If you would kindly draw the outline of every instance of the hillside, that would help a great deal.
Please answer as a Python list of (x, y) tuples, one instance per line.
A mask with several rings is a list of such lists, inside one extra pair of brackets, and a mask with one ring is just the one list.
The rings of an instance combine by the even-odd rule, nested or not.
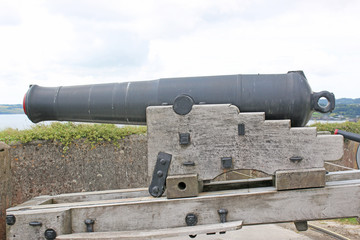
[[(313, 113), (311, 120), (350, 120), (355, 121), (359, 119), (360, 117), (360, 98), (353, 99), (349, 98), (339, 98), (341, 99), (336, 99), (336, 103), (334, 111), (332, 113), (322, 114), (317, 112)], [(327, 101), (322, 99), (318, 102), (322, 105), (326, 105)]]
[(0, 104), (0, 114), (21, 114), (25, 113), (23, 111), (22, 104)]
[(341, 99), (336, 99), (336, 104), (360, 104), (360, 98), (353, 99), (349, 98), (339, 98)]

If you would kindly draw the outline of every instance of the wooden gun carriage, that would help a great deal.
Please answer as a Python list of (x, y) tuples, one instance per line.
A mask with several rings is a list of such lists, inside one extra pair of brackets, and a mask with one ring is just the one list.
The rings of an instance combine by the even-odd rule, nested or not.
[[(358, 170), (338, 172), (326, 172), (324, 162), (341, 159), (343, 152), (343, 136), (317, 132), (315, 127), (304, 127), (314, 110), (325, 112), (331, 111), (335, 106), (333, 94), (327, 92), (313, 93), (307, 83), (305, 76), (302, 72), (290, 72), (286, 74), (260, 75), (241, 75), (191, 78), (187, 79), (164, 79), (148, 82), (51, 88), (31, 87), (24, 100), (24, 110), (33, 122), (49, 120), (125, 123), (147, 124), (149, 184), (148, 188), (42, 196), (7, 210), (8, 239), (154, 239), (182, 235), (194, 237), (198, 234), (224, 234), (228, 231), (237, 230), (246, 225), (286, 222), (294, 222), (298, 230), (307, 230), (307, 220), (313, 220), (360, 216), (360, 174)], [(256, 170), (268, 175), (256, 178), (233, 180), (223, 178), (219, 181), (213, 181), (241, 169)], [(328, 100), (328, 106), (322, 106), (317, 102), (322, 96)], [(110, 88), (112, 94), (100, 93)]]

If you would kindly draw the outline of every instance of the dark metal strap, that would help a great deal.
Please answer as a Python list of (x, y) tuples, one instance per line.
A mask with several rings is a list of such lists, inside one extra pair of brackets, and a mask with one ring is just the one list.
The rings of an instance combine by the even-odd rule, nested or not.
[(173, 155), (169, 154), (163, 152), (159, 152), (154, 170), (151, 183), (149, 187), (149, 194), (155, 197), (161, 197), (165, 190), (166, 179), (167, 177), (169, 167), (171, 162), (172, 156)]

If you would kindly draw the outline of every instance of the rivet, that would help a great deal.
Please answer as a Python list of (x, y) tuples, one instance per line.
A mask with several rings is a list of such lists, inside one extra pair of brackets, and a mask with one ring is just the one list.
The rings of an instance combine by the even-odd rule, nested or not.
[(158, 177), (162, 177), (163, 175), (163, 173), (160, 169), (158, 172), (157, 170), (157, 175)]
[(14, 225), (16, 221), (16, 217), (13, 215), (7, 215), (6, 218), (6, 224), (12, 226), (10, 225)]
[(158, 186), (154, 186), (152, 189), (152, 194), (153, 192), (156, 196), (159, 192), (159, 190), (160, 190)]
[(53, 240), (55, 239), (57, 235), (55, 230), (51, 229), (47, 229), (44, 234), (45, 238), (48, 240)]
[(185, 218), (185, 223), (186, 221), (187, 226), (194, 226), (196, 225), (198, 221), (197, 217), (194, 213), (190, 213), (188, 214), (187, 214)]

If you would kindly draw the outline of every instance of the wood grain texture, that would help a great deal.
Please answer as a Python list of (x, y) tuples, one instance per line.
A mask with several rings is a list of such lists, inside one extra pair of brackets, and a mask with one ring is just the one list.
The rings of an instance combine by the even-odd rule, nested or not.
[(215, 224), (183, 227), (153, 230), (139, 231), (128, 231), (114, 232), (82, 233), (63, 235), (56, 238), (56, 239), (61, 240), (69, 240), (86, 239), (109, 240), (144, 240), (166, 238), (171, 237), (182, 236), (186, 239), (188, 239), (188, 235), (193, 235), (211, 233), (216, 233), (226, 231), (232, 231), (241, 229), (242, 225), (242, 221), (234, 221), (236, 222), (231, 222)]
[[(70, 210), (65, 208), (60, 209), (46, 209), (46, 211), (41, 210), (25, 211), (10, 211), (6, 214), (12, 214), (16, 216), (16, 220), (15, 224), (11, 226), (7, 226), (7, 239), (11, 239), (15, 240), (20, 239), (38, 239), (45, 240), (44, 233), (46, 230), (51, 228), (57, 232), (57, 234), (69, 234), (72, 232), (71, 227), (71, 221)], [(29, 223), (35, 221), (43, 224), (40, 226), (30, 226)]]
[(325, 185), (325, 175), (326, 171), (325, 168), (313, 168), (311, 169), (285, 170), (276, 171), (275, 176), (275, 185), (277, 190), (285, 190), (305, 188), (324, 187)]
[(243, 220), (244, 225), (321, 219), (360, 216), (360, 202), (352, 199), (360, 199), (360, 180), (349, 184), (335, 185), (324, 188), (320, 188), (286, 191), (277, 191), (273, 188), (268, 188), (238, 191), (226, 191), (215, 194), (202, 194), (198, 197), (194, 198), (172, 199), (162, 199), (151, 201), (132, 202), (107, 206), (78, 207), (72, 210), (72, 216), (73, 230), (76, 232), (84, 231), (84, 225), (81, 219), (90, 218), (97, 218), (97, 227), (103, 231), (148, 229), (177, 227), (186, 226), (185, 217), (188, 213), (195, 213), (198, 217), (198, 225), (219, 223), (219, 216), (217, 212), (220, 208), (225, 208), (228, 210), (227, 221), (236, 221)]
[(157, 198), (134, 198), (127, 201), (119, 200), (113, 202), (107, 201), (102, 201), (69, 205), (53, 204), (54, 205), (61, 205), (56, 208), (47, 208), (51, 206), (44, 205), (31, 208), (25, 211), (17, 211), (11, 212), (17, 216), (26, 215), (36, 217), (36, 213), (42, 213), (43, 217), (50, 220), (56, 218), (51, 212), (70, 210), (71, 214), (70, 222), (74, 233), (86, 232), (85, 219), (95, 219), (94, 228), (96, 232), (125, 231), (173, 228), (186, 226), (185, 218), (188, 213), (195, 213), (198, 218), (198, 225), (215, 224), (221, 222), (217, 210), (224, 208), (228, 210), (227, 221), (243, 221), (243, 225), (275, 223), (348, 217), (360, 216), (360, 202), (353, 199), (360, 199), (360, 180), (343, 181), (327, 183), (325, 188), (302, 189), (287, 191), (278, 191), (273, 187), (251, 189), (233, 190), (205, 193), (200, 193), (198, 197), (177, 199)]
[(191, 174), (193, 175), (185, 175), (171, 176), (167, 177), (166, 182), (166, 194), (167, 198), (174, 198), (193, 197), (198, 196), (200, 188), (197, 175), (195, 174)]
[[(327, 182), (325, 188), (314, 188), (285, 191), (278, 191), (273, 187), (232, 190), (214, 192), (200, 193), (198, 197), (175, 199), (143, 197), (62, 204), (47, 204), (32, 206), (19, 210), (9, 210), (6, 214), (14, 214), (17, 220), (16, 224), (10, 227), (9, 239), (37, 239), (42, 237), (44, 231), (48, 228), (53, 228), (60, 235), (72, 233), (86, 233), (85, 219), (95, 219), (94, 232), (141, 231), (172, 228), (186, 227), (185, 217), (189, 212), (197, 215), (199, 225), (220, 224), (219, 209), (228, 209), (227, 222), (243, 221), (243, 225), (261, 224), (326, 219), (360, 216), (360, 202), (353, 199), (360, 199), (360, 179), (354, 180)], [(44, 224), (37, 230), (28, 225), (32, 221), (40, 221)]]
[[(324, 161), (338, 160), (343, 154), (343, 137), (336, 135), (317, 135), (316, 128), (308, 127), (290, 128), (290, 120), (265, 120), (265, 113), (240, 113), (236, 106), (225, 104), (218, 105), (195, 105), (190, 113), (184, 116), (178, 115), (172, 110), (172, 106), (148, 107), (147, 112), (148, 138), (148, 172), (152, 173), (158, 152), (162, 151), (174, 155), (169, 171), (169, 175), (190, 174), (198, 174), (200, 180), (213, 179), (224, 171), (221, 167), (221, 157), (233, 157), (233, 169), (255, 169), (272, 175), (278, 170), (286, 170), (320, 168), (324, 167)], [(190, 133), (190, 145), (184, 146), (179, 144), (179, 133)], [(238, 124), (245, 124), (245, 136), (238, 135)], [(288, 159), (295, 156), (304, 158), (299, 162), (293, 162)], [(194, 162), (196, 166), (184, 166), (183, 162)]]

